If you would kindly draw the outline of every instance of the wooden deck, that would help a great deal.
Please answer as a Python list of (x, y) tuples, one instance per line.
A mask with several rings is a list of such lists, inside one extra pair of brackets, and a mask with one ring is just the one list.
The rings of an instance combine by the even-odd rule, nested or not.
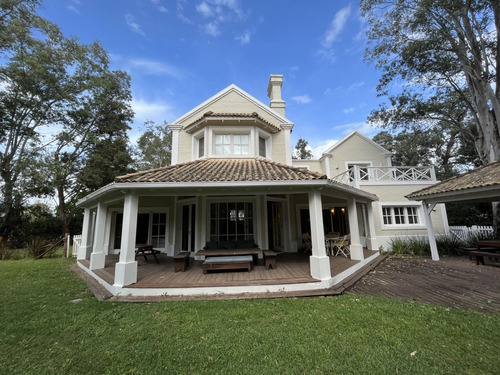
[[(278, 255), (275, 269), (266, 270), (262, 259), (255, 265), (252, 271), (215, 271), (203, 275), (202, 262), (191, 259), (186, 272), (174, 272), (174, 263), (172, 257), (167, 257), (163, 254), (159, 255), (160, 263), (156, 263), (152, 257), (146, 262), (142, 257), (138, 257), (138, 272), (137, 283), (126, 287), (131, 288), (178, 288), (201, 287), (258, 285), (292, 284), (301, 283), (309, 283), (319, 281), (310, 276), (310, 270), (309, 255), (283, 253)], [(110, 284), (114, 284), (115, 265), (118, 261), (118, 255), (107, 255), (106, 259), (105, 268), (92, 271), (98, 276)], [(335, 276), (360, 262), (341, 256), (330, 258), (331, 275)], [(374, 255), (374, 251), (364, 250), (364, 258)], [(89, 260), (78, 261), (85, 267), (89, 268)]]

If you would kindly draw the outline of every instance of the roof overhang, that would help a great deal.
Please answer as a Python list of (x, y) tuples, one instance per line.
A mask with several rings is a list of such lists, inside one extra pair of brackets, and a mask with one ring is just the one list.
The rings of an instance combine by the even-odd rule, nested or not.
[(188, 134), (194, 133), (199, 130), (208, 125), (215, 124), (220, 124), (226, 122), (230, 122), (245, 125), (252, 124), (272, 134), (278, 133), (280, 129), (265, 120), (255, 112), (248, 114), (218, 114), (211, 112), (206, 112), (201, 118), (186, 126), (184, 129)]
[(285, 194), (299, 194), (321, 189), (322, 194), (333, 196), (343, 199), (355, 198), (361, 202), (369, 202), (378, 200), (377, 196), (359, 189), (324, 179), (319, 180), (297, 181), (253, 181), (219, 182), (190, 183), (186, 182), (135, 182), (113, 183), (103, 187), (81, 199), (77, 202), (77, 206), (85, 208), (95, 207), (99, 201), (108, 204), (122, 200), (128, 194), (132, 193), (141, 196), (209, 196), (222, 195), (226, 196), (235, 195)]
[(424, 201), (428, 203), (441, 203), (464, 202), (473, 202), (471, 201), (480, 202), (487, 202), (500, 201), (500, 187), (496, 185), (494, 186), (489, 186), (473, 188), (470, 188), (466, 190), (462, 190), (423, 195), (412, 197), (406, 197), (410, 200), (417, 201)]

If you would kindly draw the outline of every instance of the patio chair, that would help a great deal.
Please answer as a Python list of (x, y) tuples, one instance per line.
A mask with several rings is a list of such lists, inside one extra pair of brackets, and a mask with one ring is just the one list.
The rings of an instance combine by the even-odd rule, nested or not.
[(345, 255), (343, 256), (348, 257), (350, 253), (349, 248), (349, 235), (346, 235), (342, 238), (341, 238), (334, 242), (333, 247), (335, 255), (336, 257), (340, 254)]
[(306, 246), (304, 253), (305, 253), (308, 251), (312, 251), (312, 247), (311, 238), (309, 233), (303, 233), (302, 235), (302, 239)]

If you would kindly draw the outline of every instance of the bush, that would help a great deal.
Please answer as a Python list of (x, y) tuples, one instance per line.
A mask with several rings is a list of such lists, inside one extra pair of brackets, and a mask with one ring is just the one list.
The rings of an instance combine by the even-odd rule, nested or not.
[(51, 258), (54, 254), (60, 245), (62, 241), (61, 239), (53, 240), (49, 240), (44, 238), (38, 237), (32, 237), (26, 244), (27, 255), (35, 259), (40, 259), (44, 257)]
[[(406, 237), (397, 237), (391, 238), (389, 244), (390, 248), (394, 254), (403, 254), (419, 256), (429, 255), (431, 254), (430, 245), (427, 237), (417, 236), (413, 237), (410, 236)], [(460, 255), (461, 252), (460, 248), (464, 246), (462, 242), (457, 237), (450, 235), (440, 235), (436, 237), (436, 244), (439, 255), (452, 256)]]

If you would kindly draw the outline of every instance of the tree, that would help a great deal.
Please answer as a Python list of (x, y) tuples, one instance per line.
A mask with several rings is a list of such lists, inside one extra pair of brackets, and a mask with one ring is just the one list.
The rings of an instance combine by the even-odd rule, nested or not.
[[(433, 126), (440, 122), (456, 130), (463, 138), (472, 138), (479, 157), (483, 163), (500, 160), (500, 130), (498, 120), (500, 116), (500, 47), (498, 42), (500, 26), (500, 1), (492, 0), (361, 0), (362, 15), (369, 21), (371, 27), (368, 33), (369, 45), (366, 52), (367, 60), (376, 62), (376, 66), (383, 71), (378, 88), (379, 95), (390, 95), (390, 107), (384, 106), (372, 114), (371, 121), (382, 122), (383, 126), (396, 128), (400, 126), (413, 127)], [(393, 83), (399, 83), (403, 88), (400, 93), (389, 93)]]
[(299, 139), (295, 147), (295, 151), (293, 157), (295, 159), (303, 159), (301, 160), (311, 159), (313, 156), (312, 152), (308, 149), (307, 150), (308, 145), (308, 141), (304, 140), (303, 138)]
[(144, 131), (138, 140), (135, 150), (135, 165), (138, 170), (145, 170), (163, 167), (170, 165), (171, 160), (172, 135), (165, 121), (162, 125), (157, 125), (152, 121), (150, 120), (145, 122), (146, 131)]

